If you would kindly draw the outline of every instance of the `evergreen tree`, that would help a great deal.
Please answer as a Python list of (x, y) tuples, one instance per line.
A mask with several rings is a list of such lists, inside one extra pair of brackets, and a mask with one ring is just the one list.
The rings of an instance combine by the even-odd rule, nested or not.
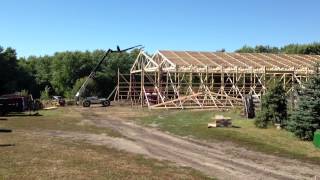
[(270, 122), (285, 125), (287, 118), (287, 101), (284, 88), (283, 88), (281, 83), (278, 81), (273, 82), (275, 83), (270, 84), (269, 88), (265, 95), (263, 95), (261, 102), (261, 111), (257, 113), (257, 117), (255, 121), (255, 125), (260, 128), (267, 128), (267, 127)]
[(298, 102), (298, 106), (296, 110), (292, 114), (288, 123), (288, 130), (294, 133), (298, 137), (303, 140), (312, 140), (315, 131), (320, 128), (320, 85), (319, 64), (316, 67), (316, 74), (305, 84), (304, 88), (301, 89), (301, 93)]

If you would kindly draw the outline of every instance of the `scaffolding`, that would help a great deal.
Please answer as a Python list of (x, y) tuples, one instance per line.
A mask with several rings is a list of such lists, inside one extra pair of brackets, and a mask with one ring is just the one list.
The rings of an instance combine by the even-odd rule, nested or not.
[(310, 75), (314, 73), (314, 66), (320, 59), (320, 55), (299, 55), (256, 53), (236, 53), (214, 52), (176, 51), (158, 51), (151, 57), (141, 50), (128, 75), (118, 72), (118, 84), (115, 90), (114, 101), (120, 101), (127, 102), (134, 105), (146, 106), (151, 109), (185, 109), (189, 108), (214, 109), (226, 109), (243, 105), (243, 99), (247, 93), (259, 98), (266, 90), (269, 83), (279, 79), (288, 94), (294, 92), (297, 86), (303, 86), (303, 83), (307, 81)]

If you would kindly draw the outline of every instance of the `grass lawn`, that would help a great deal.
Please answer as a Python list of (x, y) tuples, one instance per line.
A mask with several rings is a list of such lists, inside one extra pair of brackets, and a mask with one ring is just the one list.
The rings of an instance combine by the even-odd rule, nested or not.
[[(158, 114), (148, 117), (138, 118), (141, 123), (155, 127), (155, 126), (165, 131), (182, 136), (188, 136), (209, 141), (214, 141), (218, 140), (223, 141), (230, 141), (236, 144), (247, 148), (253, 150), (291, 158), (306, 160), (315, 163), (320, 164), (320, 149), (316, 149), (312, 143), (312, 142), (301, 141), (285, 130), (278, 130), (272, 127), (267, 129), (259, 129), (254, 126), (253, 120), (248, 120), (240, 116), (240, 113), (235, 110), (227, 112), (185, 110), (183, 111), (159, 111)], [(233, 125), (241, 127), (239, 128), (207, 128), (207, 124), (211, 122), (215, 114), (221, 114), (232, 118)]]
[(71, 108), (61, 108), (61, 109), (49, 111), (40, 111), (41, 116), (24, 116), (24, 114), (15, 114), (19, 116), (5, 117), (1, 117), (0, 123), (0, 127), (13, 129), (13, 133), (0, 134), (0, 144), (14, 143), (14, 146), (0, 146), (0, 179), (208, 179), (206, 176), (190, 168), (179, 167), (169, 162), (145, 158), (144, 156), (128, 153), (103, 146), (95, 145), (80, 141), (54, 137), (42, 136), (38, 134), (32, 134), (33, 131), (40, 131), (53, 130), (99, 134), (103, 133), (112, 136), (121, 137), (121, 133), (105, 128), (99, 128), (86, 122), (85, 118)]
[(110, 136), (116, 137), (120, 137), (121, 134), (111, 129), (105, 128), (100, 128), (95, 126), (91, 124), (87, 121), (85, 119), (82, 115), (71, 108), (61, 108), (54, 110), (45, 110), (39, 111), (39, 116), (28, 116), (28, 113), (22, 113), (10, 114), (9, 117), (4, 117), (9, 120), (0, 122), (0, 127), (9, 128), (13, 128), (16, 130), (54, 130), (69, 131), (80, 132), (95, 133), (99, 134), (104, 133)]

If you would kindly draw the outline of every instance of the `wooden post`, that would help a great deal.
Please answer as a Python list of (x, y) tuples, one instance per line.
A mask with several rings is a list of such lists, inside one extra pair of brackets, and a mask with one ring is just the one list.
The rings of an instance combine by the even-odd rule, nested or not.
[(144, 65), (142, 61), (141, 68), (141, 88), (140, 97), (141, 103), (141, 107), (143, 107), (144, 103)]
[(117, 71), (117, 77), (118, 79), (117, 84), (118, 82), (118, 86), (117, 89), (118, 87), (117, 91), (118, 89), (117, 98), (119, 103), (120, 98), (119, 100), (120, 94), (120, 76), (119, 67)]
[(206, 66), (206, 73), (205, 80), (206, 78), (205, 82), (205, 86), (208, 87), (208, 66)]
[[(175, 71), (174, 76), (174, 80), (173, 85), (175, 88), (177, 92), (177, 90), (177, 71)], [(177, 98), (177, 93), (176, 91), (174, 94), (174, 98)]]
[[(246, 72), (243, 72), (243, 83), (242, 87), (244, 92), (243, 93), (243, 97), (246, 93)], [(249, 90), (249, 92), (250, 92), (250, 91)]]
[(224, 85), (225, 87), (224, 80), (224, 69), (225, 68), (221, 67), (221, 94), (224, 94)]
[[(233, 82), (235, 87), (236, 88), (239, 90), (239, 88), (237, 88), (238, 87), (237, 80), (238, 82), (238, 66), (236, 66), (236, 70), (235, 79)], [(237, 90), (234, 91), (237, 93), (235, 93), (237, 97), (240, 93), (241, 92), (237, 92)], [(238, 95), (238, 93), (239, 93), (239, 94)]]
[(291, 84), (292, 82), (291, 87), (292, 87), (291, 94), (291, 107), (292, 109), (290, 110), (294, 110), (295, 106), (294, 99), (295, 101), (294, 96), (294, 90), (295, 92), (294, 86), (295, 78), (294, 80), (295, 72), (295, 67), (293, 70), (292, 76), (292, 80)]
[[(158, 70), (157, 83), (158, 89), (158, 93), (161, 93), (162, 89), (161, 91), (161, 68), (159, 65)], [(160, 94), (158, 94), (157, 97), (157, 101), (159, 104), (160, 100)]]
[(130, 71), (130, 75), (128, 76), (130, 76), (129, 81), (129, 85), (128, 98), (130, 98), (131, 104), (131, 106), (133, 106), (132, 91), (132, 75)]
[[(169, 93), (169, 73), (171, 72), (167, 71), (166, 84), (166, 97), (168, 97)], [(170, 75), (171, 75), (171, 74), (170, 73)]]
[(189, 86), (192, 87), (192, 75), (193, 73), (191, 69), (189, 80)]
[(283, 76), (283, 80), (284, 82), (283, 83), (283, 87), (285, 91), (286, 89), (286, 73), (284, 73)]
[[(180, 94), (180, 73), (178, 70), (177, 84), (177, 89), (176, 87), (177, 91), (177, 95), (179, 96)], [(178, 69), (177, 67), (176, 69)], [(180, 97), (178, 97), (178, 98), (179, 98)]]
[(211, 76), (211, 88), (213, 92), (214, 90), (214, 73), (212, 71)]
[(253, 72), (253, 68), (251, 69), (250, 80), (250, 90), (252, 88), (253, 84), (253, 79), (254, 78), (253, 74), (254, 76)]
[(263, 93), (265, 94), (266, 90), (265, 87), (266, 89), (266, 66), (264, 66), (264, 74), (263, 83), (264, 89)]

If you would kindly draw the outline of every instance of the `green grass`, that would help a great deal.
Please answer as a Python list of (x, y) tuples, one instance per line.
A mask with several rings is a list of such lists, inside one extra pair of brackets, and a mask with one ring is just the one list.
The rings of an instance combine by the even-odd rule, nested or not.
[[(239, 115), (239, 111), (220, 112), (208, 111), (196, 111), (187, 110), (183, 111), (174, 111), (160, 112), (156, 115), (140, 118), (138, 118), (141, 123), (151, 126), (160, 128), (162, 130), (181, 136), (190, 136), (194, 138), (210, 141), (229, 141), (252, 150), (258, 151), (280, 156), (306, 160), (315, 163), (320, 164), (320, 150), (315, 148), (312, 142), (301, 141), (290, 133), (284, 130), (278, 130), (275, 128), (271, 127), (267, 129), (259, 129), (254, 126), (254, 121), (245, 119)], [(232, 118), (232, 124), (241, 128), (207, 128), (207, 124), (213, 121), (212, 118), (217, 114), (221, 114)]]
[(164, 161), (160, 161), (146, 158), (140, 155), (136, 155), (119, 151), (102, 146), (93, 145), (79, 141), (70, 141), (60, 138), (55, 138), (48, 140), (48, 138), (22, 134), (11, 134), (10, 141), (17, 143), (12, 147), (1, 147), (0, 156), (0, 179), (71, 179), (210, 179), (197, 171), (187, 168), (178, 167), (171, 163)]
[(108, 128), (103, 128), (97, 127), (89, 123), (85, 119), (82, 115), (71, 108), (59, 108), (61, 109), (49, 110), (43, 110), (39, 111), (39, 116), (28, 116), (28, 113), (10, 114), (9, 117), (6, 117), (7, 120), (5, 124), (0, 122), (0, 127), (10, 128), (14, 128), (14, 130), (52, 130), (67, 131), (82, 132), (100, 134), (104, 133), (110, 136), (115, 137), (122, 137), (122, 135), (116, 131)]
[(90, 133), (99, 134), (103, 133), (112, 136), (121, 137), (121, 134), (110, 129), (97, 127), (89, 123), (83, 123), (87, 118), (83, 116), (72, 108), (60, 108), (56, 110), (44, 111), (40, 111), (41, 116), (24, 116), (27, 114), (16, 114), (13, 116), (1, 118), (0, 127), (13, 129), (13, 133), (0, 134), (0, 144), (14, 144), (14, 146), (0, 147), (0, 179), (100, 179), (210, 179), (201, 173), (190, 168), (179, 167), (172, 163), (153, 159), (149, 159), (143, 156), (120, 151), (104, 146), (95, 145), (79, 140), (74, 140), (55, 137), (49, 137), (31, 133), (35, 131), (57, 130), (62, 131)]

